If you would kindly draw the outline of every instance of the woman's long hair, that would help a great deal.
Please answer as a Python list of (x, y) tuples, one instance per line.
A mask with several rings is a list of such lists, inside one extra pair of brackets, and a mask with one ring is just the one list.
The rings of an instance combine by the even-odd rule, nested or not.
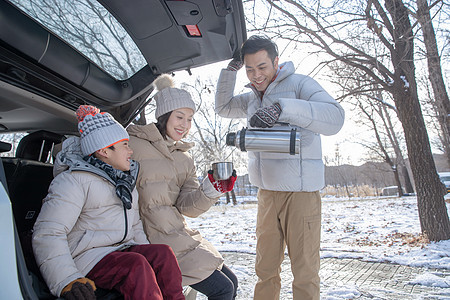
[(156, 126), (164, 139), (165, 140), (167, 140), (167, 123), (169, 119), (171, 114), (174, 111), (171, 111), (158, 117), (157, 121)]

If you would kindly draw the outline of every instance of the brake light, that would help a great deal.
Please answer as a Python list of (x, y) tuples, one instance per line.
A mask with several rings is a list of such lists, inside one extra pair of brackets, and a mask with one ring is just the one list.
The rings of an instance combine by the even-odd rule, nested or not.
[(200, 37), (202, 36), (200, 31), (197, 25), (185, 25), (186, 30), (187, 34), (191, 37)]

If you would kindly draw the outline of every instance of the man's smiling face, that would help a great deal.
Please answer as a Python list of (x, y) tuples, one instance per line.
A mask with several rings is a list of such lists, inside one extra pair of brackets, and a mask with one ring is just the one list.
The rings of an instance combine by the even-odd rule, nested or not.
[(245, 54), (244, 61), (246, 72), (248, 78), (258, 91), (263, 92), (265, 91), (274, 78), (277, 72), (278, 66), (278, 57), (275, 58), (273, 62), (270, 58), (266, 50), (261, 50), (252, 54)]

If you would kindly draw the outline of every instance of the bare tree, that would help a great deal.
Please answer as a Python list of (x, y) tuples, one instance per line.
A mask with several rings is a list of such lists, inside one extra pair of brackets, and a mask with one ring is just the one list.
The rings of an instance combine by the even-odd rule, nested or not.
[[(341, 63), (333, 63), (329, 65), (331, 71), (329, 78), (346, 94), (353, 96), (347, 97), (347, 101), (354, 102), (355, 110), (361, 112), (356, 115), (356, 122), (362, 126), (368, 126), (370, 130), (375, 136), (376, 143), (361, 139), (357, 142), (377, 157), (371, 157), (377, 161), (379, 156), (383, 162), (384, 161), (389, 164), (394, 174), (399, 191), (399, 195), (403, 194), (402, 185), (400, 181), (400, 175), (404, 180), (405, 191), (412, 194), (414, 191), (406, 164), (400, 145), (398, 136), (400, 135), (394, 127), (390, 111), (397, 115), (397, 111), (395, 107), (392, 103), (391, 99), (385, 100), (382, 91), (373, 86), (373, 91), (368, 91), (368, 94), (354, 93), (352, 91), (362, 89), (370, 82), (370, 78), (363, 72), (352, 67)], [(388, 144), (381, 143), (381, 135), (385, 136)], [(387, 154), (387, 148), (393, 149), (393, 154)], [(374, 111), (378, 117), (373, 116)]]
[[(348, 170), (344, 170), (343, 168), (335, 168), (333, 171), (329, 170), (325, 171), (329, 174), (324, 175), (329, 178), (333, 178), (332, 183), (338, 192), (341, 185), (345, 190), (347, 197), (351, 198), (353, 195), (350, 189), (353, 186), (357, 186), (357, 177), (356, 173)], [(340, 149), (340, 145), (336, 143), (335, 148), (334, 156), (332, 157), (324, 156), (325, 166), (341, 166), (346, 164), (349, 160), (349, 158), (344, 157)]]
[[(382, 119), (387, 135), (394, 150), (398, 168), (402, 171), (403, 175), (405, 188), (407, 193), (413, 193), (414, 191), (406, 164), (400, 145), (398, 135), (392, 123), (392, 119), (387, 108), (389, 106), (378, 104), (378, 113)], [(381, 99), (381, 94), (382, 93), (378, 92), (378, 98)]]
[[(236, 131), (240, 124), (237, 120), (222, 118), (215, 114), (214, 107), (215, 83), (212, 82), (211, 79), (202, 81), (198, 77), (193, 84), (183, 84), (183, 88), (189, 90), (197, 103), (197, 111), (193, 119), (194, 127), (191, 134), (191, 138), (196, 144), (193, 150), (193, 156), (198, 170), (200, 174), (204, 174), (211, 169), (211, 163), (219, 161), (233, 161), (235, 168), (244, 162), (241, 158), (241, 154), (237, 152), (236, 148), (232, 147), (226, 145), (226, 136), (229, 132)], [(237, 203), (234, 189), (230, 192), (233, 204)], [(227, 203), (230, 199), (230, 196), (227, 192)]]
[[(262, 25), (254, 23), (254, 27), (274, 34), (278, 37), (292, 42), (307, 44), (329, 57), (331, 61), (337, 61), (361, 71), (369, 76), (370, 81), (351, 92), (365, 94), (376, 86), (392, 95), (404, 133), (412, 172), (416, 187), (420, 222), (423, 233), (427, 234), (430, 240), (436, 241), (450, 238), (450, 223), (443, 197), (444, 192), (435, 167), (428, 136), (420, 106), (415, 75), (414, 54), (414, 35), (408, 12), (402, 0), (386, 0), (383, 6), (378, 0), (360, 1), (339, 1), (326, 8), (321, 2), (312, 1), (305, 4), (292, 0), (279, 1), (265, 0), (269, 5), (269, 14), (276, 12), (277, 16), (269, 15)], [(371, 44), (374, 34), (377, 38), (377, 44)]]
[[(380, 109), (379, 103), (377, 108), (373, 103), (369, 103), (369, 107), (363, 106), (361, 102), (359, 106), (361, 111), (366, 117), (369, 121), (372, 129), (375, 135), (378, 147), (376, 148), (380, 150), (380, 156), (382, 156), (384, 161), (390, 166), (394, 176), (398, 190), (398, 195), (401, 196), (403, 195), (403, 188), (400, 179), (399, 171), (398, 166), (395, 161), (391, 156), (386, 146), (382, 139), (379, 127), (375, 118), (374, 114), (378, 114), (378, 116), (382, 119), (384, 123), (386, 122), (385, 117), (383, 110)], [(385, 134), (390, 137), (390, 139), (392, 144), (392, 138), (388, 132)]]

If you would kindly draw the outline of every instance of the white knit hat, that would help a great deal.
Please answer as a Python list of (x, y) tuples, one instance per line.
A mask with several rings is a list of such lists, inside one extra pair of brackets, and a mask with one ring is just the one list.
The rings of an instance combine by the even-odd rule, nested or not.
[(78, 129), (80, 133), (82, 155), (86, 156), (91, 154), (98, 150), (109, 147), (121, 141), (129, 139), (129, 135), (122, 125), (117, 122), (108, 112), (101, 113), (99, 109), (93, 106), (85, 105), (81, 105), (76, 112), (79, 123), (78, 124)]
[(176, 109), (183, 108), (191, 108), (195, 114), (196, 109), (195, 104), (190, 94), (186, 91), (182, 89), (174, 88), (174, 83), (171, 77), (167, 74), (163, 74), (156, 78), (153, 84), (158, 91), (154, 97), (156, 101), (156, 106), (155, 117), (158, 118), (163, 115)]

